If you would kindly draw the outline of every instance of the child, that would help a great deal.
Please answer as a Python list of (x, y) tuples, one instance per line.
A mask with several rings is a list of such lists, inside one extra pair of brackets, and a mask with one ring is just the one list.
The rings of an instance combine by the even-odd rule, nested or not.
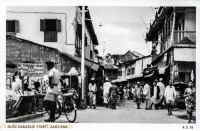
[(189, 93), (185, 100), (187, 113), (189, 119), (188, 123), (191, 123), (192, 115), (195, 105), (195, 96), (194, 92), (190, 92), (192, 93)]

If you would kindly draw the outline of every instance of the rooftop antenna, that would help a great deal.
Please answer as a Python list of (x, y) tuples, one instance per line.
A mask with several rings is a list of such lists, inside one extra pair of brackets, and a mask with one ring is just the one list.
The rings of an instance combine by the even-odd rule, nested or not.
[(155, 13), (152, 7), (151, 8), (151, 9), (155, 17)]
[(140, 18), (145, 26), (148, 32), (148, 27), (147, 26), (141, 16)]
[(149, 54), (150, 52), (150, 51), (147, 45), (147, 42), (146, 41), (143, 33), (140, 25), (139, 26), (140, 30), (144, 40), (146, 44), (146, 46), (148, 50)]

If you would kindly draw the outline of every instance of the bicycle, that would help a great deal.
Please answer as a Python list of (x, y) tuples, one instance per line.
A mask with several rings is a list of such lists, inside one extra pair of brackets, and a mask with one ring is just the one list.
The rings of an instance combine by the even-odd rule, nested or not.
[[(66, 90), (62, 90), (62, 93), (60, 94), (61, 98), (60, 99), (56, 101), (55, 119), (57, 119), (62, 115), (60, 114), (64, 113), (66, 117), (69, 122), (74, 122), (76, 120), (77, 112), (76, 103), (75, 105), (74, 99), (75, 93), (73, 89), (68, 90), (66, 93)], [(46, 113), (47, 114), (49, 115), (50, 113), (47, 107), (45, 107), (45, 111), (47, 111), (42, 114), (44, 117)]]

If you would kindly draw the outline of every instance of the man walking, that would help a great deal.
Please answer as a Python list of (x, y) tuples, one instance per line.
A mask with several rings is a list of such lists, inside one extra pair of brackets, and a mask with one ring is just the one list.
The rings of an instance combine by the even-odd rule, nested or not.
[(90, 108), (92, 108), (92, 105), (94, 110), (96, 107), (96, 95), (97, 89), (96, 85), (94, 81), (94, 78), (91, 78), (91, 83), (89, 85), (89, 96)]
[(168, 111), (168, 116), (171, 115), (172, 115), (172, 107), (173, 107), (176, 95), (175, 87), (173, 85), (172, 87), (172, 82), (173, 81), (169, 80), (169, 84), (166, 88), (165, 93), (166, 102)]
[(103, 85), (103, 89), (104, 101), (105, 105), (106, 103), (106, 108), (108, 108), (108, 104), (109, 92), (111, 86), (112, 86), (107, 77), (106, 80), (106, 81)]
[(121, 102), (123, 99), (123, 97), (124, 93), (123, 88), (121, 84), (119, 88), (119, 94)]
[(136, 86), (135, 87), (136, 101), (137, 105), (137, 109), (140, 109), (140, 105), (142, 97), (142, 92), (143, 94), (142, 90), (142, 86), (141, 86), (139, 81), (138, 81)]
[(57, 97), (60, 92), (58, 86), (60, 78), (60, 72), (55, 68), (54, 67), (54, 63), (52, 62), (46, 62), (47, 66), (47, 70), (49, 71), (49, 76), (48, 74), (49, 80), (49, 85), (47, 89), (47, 93), (44, 99), (46, 101), (48, 109), (50, 110), (50, 116), (49, 118), (44, 120), (46, 122), (54, 122), (55, 120), (55, 112)]
[(164, 80), (161, 78), (160, 78), (158, 83), (156, 84), (159, 86), (160, 90), (160, 100), (161, 98), (160, 105), (161, 109), (165, 108), (164, 107), (163, 104), (165, 91), (165, 86), (162, 81)]
[(118, 88), (117, 87), (113, 82), (112, 85), (109, 90), (109, 95), (110, 99), (109, 97), (111, 106), (112, 109), (116, 109), (116, 105), (118, 96)]
[(156, 111), (157, 110), (160, 102), (161, 101), (160, 98), (159, 93), (160, 95), (160, 89), (158, 85), (157, 87), (157, 82), (159, 82), (155, 79), (153, 83), (152, 92), (153, 94), (151, 100), (152, 100), (152, 104), (156, 105), (155, 106)]
[(144, 84), (144, 89), (145, 101), (146, 105), (145, 103), (145, 108), (146, 110), (151, 109), (151, 94), (150, 87), (149, 80), (147, 80), (145, 86)]

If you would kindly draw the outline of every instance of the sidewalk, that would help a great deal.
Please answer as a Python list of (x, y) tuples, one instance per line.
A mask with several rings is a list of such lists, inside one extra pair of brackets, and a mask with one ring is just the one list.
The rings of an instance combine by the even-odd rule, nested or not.
[(29, 120), (34, 118), (41, 117), (43, 112), (37, 112), (33, 114), (29, 114), (21, 116), (10, 118), (6, 119), (6, 122), (10, 123), (15, 122), (19, 122)]

